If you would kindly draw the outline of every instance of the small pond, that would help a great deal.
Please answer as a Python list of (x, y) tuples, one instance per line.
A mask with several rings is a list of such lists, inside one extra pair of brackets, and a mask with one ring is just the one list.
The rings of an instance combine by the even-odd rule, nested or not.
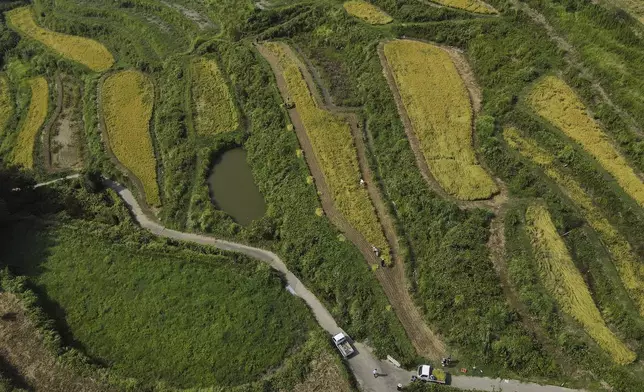
[(223, 153), (215, 162), (208, 180), (211, 200), (216, 206), (230, 215), (239, 224), (245, 226), (264, 215), (266, 211), (266, 204), (257, 186), (254, 182), (250, 167), (246, 160), (246, 152), (241, 148), (234, 148)]

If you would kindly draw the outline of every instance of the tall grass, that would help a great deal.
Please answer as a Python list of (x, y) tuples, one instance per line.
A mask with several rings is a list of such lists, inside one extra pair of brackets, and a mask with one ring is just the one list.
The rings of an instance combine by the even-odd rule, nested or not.
[(360, 0), (352, 0), (344, 3), (343, 6), (347, 13), (353, 16), (363, 20), (368, 23), (374, 25), (381, 25), (390, 23), (393, 19), (386, 13), (372, 4), (368, 2)]
[(632, 351), (617, 337), (607, 327), (580, 273), (575, 266), (562, 239), (558, 234), (546, 207), (541, 204), (531, 204), (526, 211), (526, 228), (531, 238), (543, 283), (554, 297), (564, 311), (580, 322), (588, 334), (597, 342), (600, 347), (610, 354), (615, 362), (619, 364), (628, 364), (635, 360), (636, 354)]
[(4, 134), (6, 125), (10, 119), (13, 114), (13, 103), (11, 95), (9, 89), (9, 81), (5, 75), (0, 74), (0, 141)]
[(431, 172), (446, 192), (462, 200), (487, 199), (499, 190), (491, 177), (478, 163), (473, 147), (472, 130), (473, 113), (467, 89), (448, 53), (440, 47), (422, 42), (407, 40), (394, 40), (386, 43), (384, 47), (385, 56), (392, 71), (405, 108), (420, 144), (422, 152)]
[(558, 184), (563, 191), (581, 211), (584, 217), (590, 225), (599, 235), (602, 241), (608, 250), (620, 276), (621, 280), (630, 296), (638, 306), (640, 314), (644, 315), (644, 265), (638, 259), (630, 244), (608, 220), (598, 207), (594, 204), (592, 199), (584, 190), (579, 183), (553, 165), (555, 159), (553, 155), (538, 146), (533, 140), (525, 138), (514, 128), (506, 128), (503, 136), (510, 146), (518, 150), (522, 155), (543, 167), (545, 174)]
[(584, 105), (572, 89), (562, 80), (553, 76), (548, 76), (539, 81), (533, 88), (529, 97), (529, 102), (538, 114), (560, 129), (568, 136), (582, 145), (585, 150), (597, 159), (600, 164), (614, 177), (627, 194), (637, 201), (640, 205), (644, 207), (644, 182), (635, 172), (595, 121), (589, 116)]
[(193, 60), (191, 64), (191, 93), (195, 127), (198, 133), (203, 135), (216, 134), (237, 129), (239, 125), (239, 117), (230, 92), (225, 79), (217, 63), (214, 59), (199, 58)]
[(138, 178), (143, 185), (147, 202), (151, 205), (156, 206), (160, 205), (159, 191), (157, 181), (156, 162), (149, 127), (150, 120), (152, 113), (154, 97), (154, 86), (147, 76), (138, 71), (128, 70), (110, 75), (105, 81), (102, 87), (102, 109), (110, 146), (116, 158)]
[(430, 1), (449, 7), (461, 9), (471, 12), (483, 14), (496, 14), (497, 12), (493, 7), (486, 3), (482, 1), (478, 0), (430, 0)]
[(29, 80), (31, 94), (31, 98), (26, 117), (19, 132), (13, 155), (13, 162), (28, 168), (33, 168), (34, 162), (34, 146), (37, 134), (44, 122), (47, 114), (48, 106), (48, 94), (49, 92), (47, 80), (43, 77), (36, 77)]
[(295, 104), (322, 170), (326, 181), (331, 191), (334, 204), (340, 213), (345, 216), (351, 225), (364, 236), (369, 243), (379, 248), (387, 261), (389, 261), (389, 247), (366, 189), (359, 184), (360, 176), (360, 170), (356, 151), (348, 123), (330, 113), (319, 108), (297, 64), (290, 56), (285, 45), (280, 43), (266, 43), (266, 48), (279, 58), (288, 90)]
[(114, 62), (113, 56), (101, 43), (87, 38), (80, 37), (59, 33), (45, 29), (37, 25), (33, 17), (31, 7), (20, 7), (6, 13), (9, 24), (20, 33), (38, 41), (64, 56), (76, 62), (80, 63), (97, 72), (103, 71), (111, 67)]

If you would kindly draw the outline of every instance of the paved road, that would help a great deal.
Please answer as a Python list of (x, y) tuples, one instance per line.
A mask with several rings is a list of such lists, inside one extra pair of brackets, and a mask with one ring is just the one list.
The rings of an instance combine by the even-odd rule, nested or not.
[[(275, 254), (269, 251), (198, 234), (182, 232), (166, 228), (154, 219), (146, 215), (132, 193), (126, 188), (110, 180), (105, 180), (106, 184), (116, 192), (128, 206), (140, 226), (158, 236), (211, 246), (228, 251), (238, 252), (267, 263), (273, 268), (283, 273), (288, 285), (294, 294), (302, 298), (312, 310), (320, 326), (332, 335), (341, 331), (332, 316), (314, 294), (309, 291), (295, 275), (291, 273), (281, 259)], [(357, 354), (348, 360), (349, 365), (363, 392), (386, 392), (395, 391), (398, 383), (405, 385), (410, 382), (412, 372), (397, 368), (387, 361), (381, 361), (363, 344), (355, 342)], [(451, 379), (451, 386), (461, 389), (474, 389), (486, 391), (525, 392), (579, 392), (581, 391), (555, 386), (543, 386), (532, 383), (524, 383), (514, 380), (491, 379), (484, 377), (454, 376)], [(61, 181), (79, 177), (79, 175), (72, 175), (60, 179), (38, 184), (34, 187), (46, 186)], [(372, 374), (373, 369), (378, 369), (382, 376), (375, 379)]]

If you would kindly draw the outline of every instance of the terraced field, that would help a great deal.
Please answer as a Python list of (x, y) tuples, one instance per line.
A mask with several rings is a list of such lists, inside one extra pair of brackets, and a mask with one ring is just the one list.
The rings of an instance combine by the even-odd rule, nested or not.
[(605, 215), (597, 208), (592, 199), (583, 189), (579, 183), (553, 165), (555, 157), (547, 151), (541, 148), (532, 140), (522, 137), (518, 130), (514, 128), (505, 128), (504, 137), (510, 146), (516, 149), (525, 157), (543, 167), (546, 175), (556, 182), (563, 191), (576, 205), (581, 211), (582, 215), (599, 235), (601, 239), (609, 251), (622, 281), (631, 298), (638, 306), (640, 314), (644, 315), (644, 266), (640, 261), (629, 243), (609, 221)]
[(13, 150), (13, 162), (28, 168), (34, 168), (34, 152), (36, 137), (46, 118), (48, 109), (49, 90), (47, 80), (43, 77), (37, 77), (29, 80), (29, 84), (31, 92), (31, 98), (26, 117), (23, 121), (19, 132), (16, 144)]
[(143, 186), (147, 202), (154, 207), (160, 205), (159, 191), (157, 183), (156, 162), (149, 127), (152, 114), (154, 99), (154, 86), (148, 77), (139, 71), (129, 70), (115, 73), (106, 78), (102, 87), (102, 111), (110, 148), (116, 158), (140, 180)]
[(543, 282), (547, 289), (555, 298), (564, 311), (569, 314), (579, 322), (600, 347), (610, 354), (615, 362), (619, 364), (628, 364), (635, 360), (636, 354), (632, 351), (616, 336), (607, 327), (580, 273), (575, 266), (567, 250), (552, 221), (549, 213), (544, 205), (537, 203), (528, 207), (526, 214), (526, 228), (531, 238)]
[(488, 4), (482, 1), (478, 0), (431, 0), (432, 2), (440, 4), (449, 7), (461, 9), (471, 12), (483, 14), (495, 14), (498, 12)]
[(20, 7), (6, 13), (9, 24), (19, 32), (42, 43), (63, 56), (86, 66), (92, 70), (98, 72), (103, 71), (111, 67), (114, 62), (113, 55), (101, 44), (91, 39), (64, 34), (45, 29), (37, 25), (34, 19), (31, 7)]
[(498, 192), (498, 188), (490, 176), (478, 162), (473, 147), (472, 127), (473, 113), (469, 96), (465, 85), (448, 53), (440, 47), (423, 42), (408, 40), (394, 40), (384, 44), (384, 52), (388, 65), (391, 69), (407, 115), (410, 120), (424, 158), (433, 176), (447, 193), (461, 200), (477, 200), (486, 199)]
[(4, 135), (5, 128), (13, 113), (13, 103), (10, 91), (9, 90), (9, 81), (5, 75), (0, 74), (0, 141)]
[(562, 131), (569, 137), (578, 143), (600, 163), (604, 169), (614, 177), (625, 192), (642, 206), (644, 206), (644, 183), (613, 144), (598, 124), (588, 115), (586, 107), (571, 88), (562, 80), (553, 76), (548, 76), (539, 81), (533, 88), (529, 97), (529, 103), (537, 113)]
[(354, 0), (352, 1), (348, 1), (343, 4), (344, 9), (351, 15), (373, 25), (381, 25), (390, 23), (393, 19), (387, 14), (379, 8), (368, 2), (360, 0)]
[(263, 45), (279, 59), (283, 75), (288, 89), (315, 153), (315, 158), (319, 161), (325, 179), (332, 193), (332, 198), (337, 209), (349, 222), (355, 229), (363, 235), (367, 242), (379, 248), (386, 261), (390, 262), (390, 250), (377, 217), (374, 207), (365, 188), (360, 185), (361, 174), (349, 124), (344, 120), (320, 108), (316, 102), (298, 66), (287, 52), (288, 48), (284, 44), (272, 42)]
[(214, 59), (199, 58), (193, 60), (191, 64), (191, 94), (195, 128), (198, 134), (205, 135), (217, 134), (228, 131), (233, 131), (239, 127), (239, 116), (225, 78), (217, 63)]

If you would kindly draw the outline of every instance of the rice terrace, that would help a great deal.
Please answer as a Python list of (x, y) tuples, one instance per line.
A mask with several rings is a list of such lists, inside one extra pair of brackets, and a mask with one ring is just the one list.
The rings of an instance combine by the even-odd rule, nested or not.
[(641, 392), (644, 381), (644, 10), (637, 0), (533, 0), (8, 0), (0, 2), (0, 392), (189, 391), (238, 392), (388, 392), (392, 391)]

